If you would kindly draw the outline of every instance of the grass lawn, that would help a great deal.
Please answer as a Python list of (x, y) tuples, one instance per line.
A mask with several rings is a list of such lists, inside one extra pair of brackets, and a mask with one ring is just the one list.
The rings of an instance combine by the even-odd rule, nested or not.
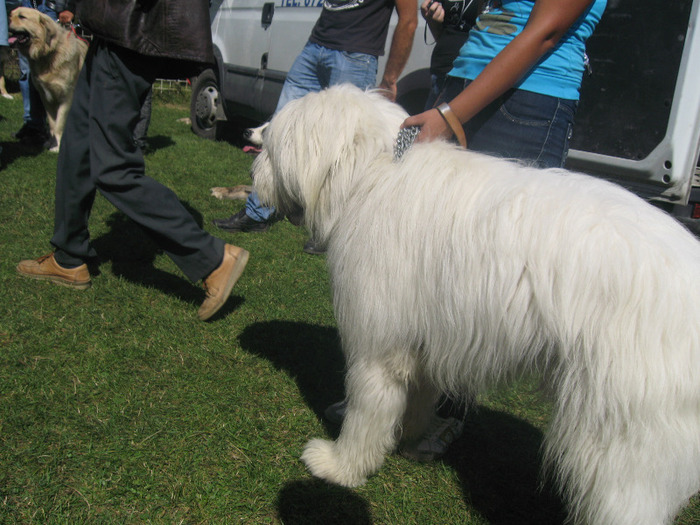
[[(361, 489), (346, 490), (310, 478), (298, 458), (309, 437), (336, 436), (338, 429), (322, 420), (323, 408), (343, 396), (342, 362), (336, 333), (324, 257), (303, 254), (305, 232), (283, 221), (264, 234), (230, 234), (215, 231), (210, 220), (235, 213), (243, 203), (218, 201), (208, 195), (211, 186), (248, 183), (251, 160), (235, 143), (203, 141), (181, 119), (188, 116), (187, 97), (155, 97), (146, 173), (172, 188), (205, 229), (250, 251), (251, 259), (228, 304), (212, 322), (202, 323), (195, 318), (204, 290), (186, 280), (172, 262), (129, 220), (98, 194), (91, 219), (91, 235), (100, 260), (92, 267), (93, 287), (85, 292), (19, 278), (14, 271), (18, 260), (47, 254), (53, 225), (55, 154), (23, 148), (10, 135), (21, 126), (22, 102), (18, 93), (12, 101), (0, 99), (0, 144), (3, 148), (0, 199), (0, 421), (0, 523), (69, 523), (500, 524), (562, 524), (562, 504), (546, 484), (540, 491), (538, 452), (550, 408), (539, 397), (532, 379), (486, 395), (468, 420), (465, 432), (442, 461), (422, 465), (394, 455)], [(700, 524), (700, 503), (696, 498), (675, 523)]]

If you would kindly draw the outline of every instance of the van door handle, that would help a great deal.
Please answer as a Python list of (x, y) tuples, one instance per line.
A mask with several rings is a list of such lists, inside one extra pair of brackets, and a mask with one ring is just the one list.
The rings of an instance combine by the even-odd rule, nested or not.
[(274, 14), (274, 2), (268, 2), (263, 5), (262, 16), (261, 21), (262, 27), (266, 30), (271, 24)]

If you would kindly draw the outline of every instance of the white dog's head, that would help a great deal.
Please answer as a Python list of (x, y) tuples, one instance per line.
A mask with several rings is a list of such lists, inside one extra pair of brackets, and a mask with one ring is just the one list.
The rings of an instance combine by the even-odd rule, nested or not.
[(254, 161), (252, 172), (255, 187), (262, 202), (275, 207), (280, 213), (289, 215), (301, 208), (304, 213), (304, 222), (318, 242), (327, 241), (327, 234), (336, 222), (357, 179), (362, 176), (365, 167), (379, 159), (390, 160), (393, 154), (393, 146), (401, 124), (408, 115), (401, 107), (389, 101), (376, 91), (365, 92), (349, 84), (342, 84), (288, 103), (272, 120), (265, 133), (262, 153)]

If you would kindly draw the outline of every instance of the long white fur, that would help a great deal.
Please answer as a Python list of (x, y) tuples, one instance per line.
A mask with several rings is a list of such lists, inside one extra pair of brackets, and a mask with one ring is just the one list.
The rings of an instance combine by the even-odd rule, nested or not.
[(440, 391), (469, 399), (495, 383), (529, 371), (539, 371), (554, 403), (553, 417), (544, 442), (544, 460), (558, 482), (574, 523), (608, 525), (667, 525), (700, 486), (700, 243), (673, 219), (617, 185), (562, 170), (541, 170), (459, 149), (444, 142), (414, 145), (399, 162), (392, 160), (392, 144), (406, 113), (377, 94), (341, 85), (290, 103), (272, 120), (253, 170), (254, 184), (262, 200), (284, 212), (298, 205), (304, 207), (306, 224), (315, 240), (327, 243), (335, 311), (347, 365), (348, 410), (338, 441), (311, 440), (301, 458), (314, 475), (344, 486), (357, 486), (378, 469), (399, 440), (422, 435)]

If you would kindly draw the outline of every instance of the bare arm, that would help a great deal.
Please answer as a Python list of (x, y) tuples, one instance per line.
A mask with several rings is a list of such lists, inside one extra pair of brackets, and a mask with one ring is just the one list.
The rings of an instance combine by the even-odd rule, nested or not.
[(380, 89), (386, 90), (385, 96), (392, 101), (396, 99), (397, 89), (396, 83), (408, 60), (412, 46), (414, 35), (417, 25), (417, 8), (415, 0), (396, 0), (396, 8), (398, 16), (398, 22), (393, 35), (388, 58), (383, 76), (379, 86)]
[[(534, 66), (540, 58), (553, 48), (573, 24), (593, 2), (593, 0), (535, 0), (535, 4), (526, 26), (486, 67), (474, 81), (448, 104), (461, 123), (466, 123), (490, 103), (508, 90)], [(451, 133), (444, 120), (437, 111), (431, 110), (409, 118), (404, 122), (404, 126), (422, 126), (417, 141), (428, 141), (437, 137), (449, 137)]]

